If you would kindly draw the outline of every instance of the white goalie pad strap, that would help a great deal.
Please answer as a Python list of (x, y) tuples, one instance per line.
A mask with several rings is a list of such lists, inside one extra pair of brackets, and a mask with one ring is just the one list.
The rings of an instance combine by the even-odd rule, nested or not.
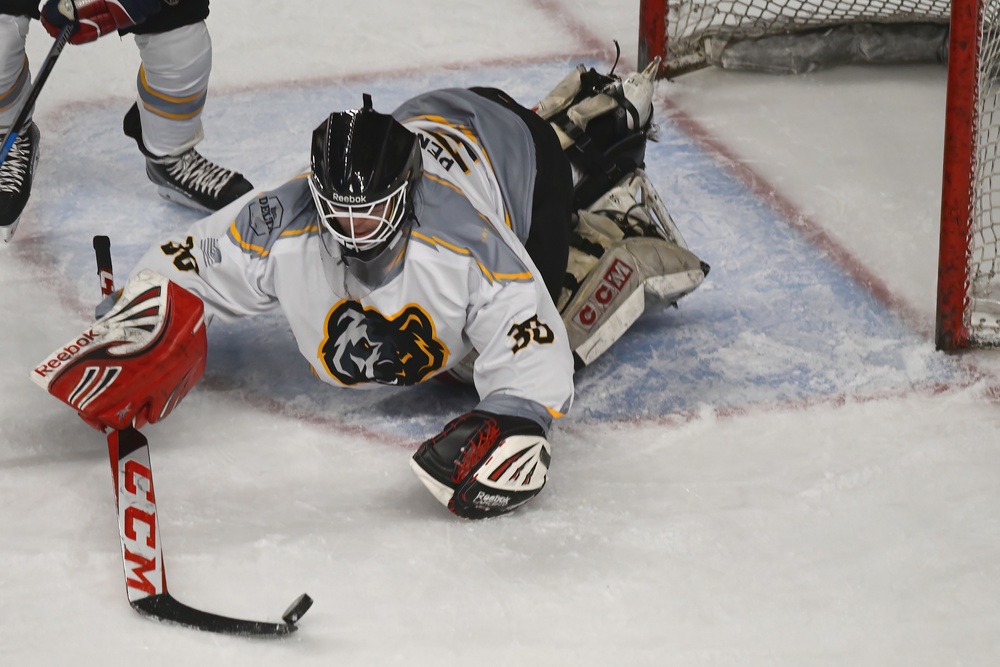
[(688, 247), (675, 223), (645, 171), (639, 168), (622, 179), (606, 193), (589, 207), (588, 211), (607, 212), (606, 214), (623, 216), (630, 225), (650, 225), (665, 239), (683, 248)]
[(593, 97), (588, 98), (571, 107), (567, 113), (567, 117), (580, 129), (585, 130), (590, 121), (607, 113), (616, 109), (619, 105), (615, 99), (603, 93), (599, 93)]
[(578, 213), (576, 232), (583, 238), (599, 245), (605, 249), (622, 240), (625, 236), (624, 231), (608, 216), (581, 209)]
[(581, 86), (581, 75), (585, 72), (585, 68), (581, 65), (564, 77), (548, 95), (535, 105), (535, 112), (544, 119), (548, 119), (568, 107), (580, 90)]
[[(574, 144), (574, 140), (555, 124), (549, 124), (555, 133), (560, 143), (561, 149), (566, 150)], [(578, 179), (574, 178), (574, 184), (578, 182)]]
[(702, 261), (687, 249), (656, 237), (631, 237), (618, 242), (606, 251), (563, 311), (563, 320), (569, 335), (571, 348), (585, 365), (591, 363), (607, 350), (649, 308), (671, 304), (696, 289), (706, 277)]

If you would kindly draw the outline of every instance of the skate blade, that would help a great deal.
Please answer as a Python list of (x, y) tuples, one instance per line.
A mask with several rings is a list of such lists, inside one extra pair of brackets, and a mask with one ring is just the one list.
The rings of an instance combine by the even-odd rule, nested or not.
[(13, 237), (17, 227), (19, 221), (19, 217), (17, 221), (16, 219), (11, 225), (0, 226), (0, 236), (4, 243), (9, 243)]
[(213, 213), (214, 210), (204, 206), (191, 198), (175, 190), (165, 186), (157, 186), (158, 193), (162, 198), (187, 208), (207, 213)]

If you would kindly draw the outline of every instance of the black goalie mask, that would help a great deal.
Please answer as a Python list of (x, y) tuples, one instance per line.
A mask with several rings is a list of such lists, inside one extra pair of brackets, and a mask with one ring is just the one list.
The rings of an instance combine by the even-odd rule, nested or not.
[(341, 246), (354, 253), (365, 253), (386, 246), (406, 219), (411, 205), (409, 189), (421, 172), (421, 155), (417, 137), (391, 116), (373, 111), (370, 95), (364, 94), (363, 108), (334, 113), (314, 130), (312, 139), (310, 188), (324, 228)]

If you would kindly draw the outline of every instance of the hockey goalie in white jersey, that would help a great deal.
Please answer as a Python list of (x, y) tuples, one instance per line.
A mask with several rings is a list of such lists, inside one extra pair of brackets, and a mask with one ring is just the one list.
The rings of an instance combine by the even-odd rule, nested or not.
[(566, 414), (573, 400), (573, 374), (608, 348), (652, 304), (671, 304), (700, 285), (709, 268), (688, 250), (641, 168), (651, 121), (651, 70), (623, 80), (580, 67), (533, 110), (523, 108), (498, 89), (441, 89), (412, 98), (389, 115), (376, 112), (367, 94), (361, 108), (332, 114), (312, 133), (311, 168), (297, 178), (196, 223), (185, 234), (157, 243), (143, 256), (113, 308), (86, 333), (35, 368), (32, 378), (98, 428), (123, 428), (163, 420), (201, 376), (206, 356), (205, 326), (216, 318), (231, 320), (281, 308), (301, 351), (318, 377), (333, 386), (409, 385), (446, 375), (472, 381), (481, 399), (475, 409), (450, 421), (438, 435), (420, 445), (410, 463), (417, 476), (438, 500), (461, 517), (476, 518), (505, 514), (538, 494), (546, 482), (551, 453), (548, 435), (552, 422)]

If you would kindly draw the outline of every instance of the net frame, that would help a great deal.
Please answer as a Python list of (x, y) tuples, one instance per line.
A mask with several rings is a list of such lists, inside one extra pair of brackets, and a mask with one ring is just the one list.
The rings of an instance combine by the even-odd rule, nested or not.
[(938, 350), (954, 351), (970, 347), (1000, 346), (1000, 105), (1000, 22), (1000, 0), (955, 0), (952, 10), (942, 191), (941, 227), (938, 264), (938, 291), (935, 335)]
[(671, 77), (706, 65), (706, 44), (809, 31), (828, 26), (858, 23), (947, 23), (951, 26), (948, 44), (948, 84), (943, 168), (935, 336), (937, 349), (955, 351), (971, 347), (1000, 347), (1000, 20), (1000, 0), (878, 0), (856, 3), (844, 0), (641, 0), (638, 64), (641, 68), (658, 56), (662, 58), (659, 77)]

